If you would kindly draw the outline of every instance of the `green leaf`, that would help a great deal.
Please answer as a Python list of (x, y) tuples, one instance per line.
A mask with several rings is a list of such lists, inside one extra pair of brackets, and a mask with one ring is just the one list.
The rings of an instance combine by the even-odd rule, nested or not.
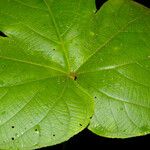
[[(133, 2), (124, 0), (121, 1), (117, 0), (113, 1), (113, 0), (106, 3), (101, 10), (97, 15), (98, 21), (92, 26), (96, 26), (99, 28), (92, 32), (97, 33), (97, 37), (94, 38), (96, 47), (94, 51), (80, 67), (78, 71), (80, 74), (79, 82), (82, 87), (86, 88), (93, 97), (95, 97), (95, 112), (90, 124), (89, 129), (95, 133), (102, 136), (111, 137), (124, 138), (142, 135), (150, 133), (150, 41), (149, 43), (150, 35), (150, 10)], [(89, 45), (92, 45), (89, 40)]]
[(57, 144), (67, 140), (85, 128), (89, 124), (89, 129), (95, 133), (101, 136), (123, 138), (142, 135), (150, 133), (150, 45), (149, 41), (150, 35), (150, 10), (132, 1), (122, 0), (110, 0), (96, 13), (95, 0), (62, 0), (58, 1), (50, 0), (0, 0), (0, 30), (3, 36), (0, 36), (0, 149), (34, 149), (46, 146)]

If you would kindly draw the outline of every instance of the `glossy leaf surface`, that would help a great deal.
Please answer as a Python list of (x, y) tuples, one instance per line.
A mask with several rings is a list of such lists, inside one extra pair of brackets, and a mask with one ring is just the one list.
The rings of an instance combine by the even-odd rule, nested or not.
[(0, 149), (35, 149), (41, 147), (57, 144), (67, 140), (82, 130), (89, 124), (88, 128), (95, 133), (101, 136), (123, 138), (148, 134), (150, 131), (150, 45), (149, 41), (150, 37), (150, 10), (130, 0), (110, 0), (96, 13), (95, 0), (62, 0), (58, 1), (52, 0), (0, 0), (0, 65)]

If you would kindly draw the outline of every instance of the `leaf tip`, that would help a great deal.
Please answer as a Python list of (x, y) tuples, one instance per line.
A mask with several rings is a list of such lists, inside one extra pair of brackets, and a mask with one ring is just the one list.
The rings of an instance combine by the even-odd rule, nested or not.
[(15, 138), (13, 137), (10, 139), (15, 140)]

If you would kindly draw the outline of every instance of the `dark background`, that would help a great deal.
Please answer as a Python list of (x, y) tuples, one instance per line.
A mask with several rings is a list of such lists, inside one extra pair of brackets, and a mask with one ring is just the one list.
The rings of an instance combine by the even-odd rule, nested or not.
[[(131, 147), (135, 149), (137, 147), (144, 150), (146, 149), (150, 149), (150, 135), (143, 136), (130, 138), (126, 139), (113, 139), (101, 137), (97, 135), (96, 135), (87, 129), (86, 129), (81, 132), (73, 137), (68, 141), (57, 145), (45, 148), (41, 148), (40, 150), (79, 150), (83, 149), (96, 150), (104, 150), (108, 148), (113, 149), (113, 148), (117, 149), (122, 149), (126, 148), (127, 149), (131, 148)], [(144, 5), (150, 8), (150, 0), (133, 0)], [(108, 1), (106, 0), (96, 0), (96, 3), (97, 9), (100, 9), (104, 2)]]

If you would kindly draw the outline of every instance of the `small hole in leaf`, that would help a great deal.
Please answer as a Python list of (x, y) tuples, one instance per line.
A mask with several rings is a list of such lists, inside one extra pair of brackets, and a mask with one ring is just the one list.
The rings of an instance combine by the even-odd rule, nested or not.
[(81, 126), (82, 126), (82, 124), (78, 124)]
[(13, 140), (14, 140), (14, 137), (10, 138)]
[(52, 135), (55, 136), (55, 134)]
[(0, 31), (0, 36), (3, 37), (7, 37), (7, 36), (4, 32)]
[(74, 80), (76, 81), (77, 80), (77, 76), (74, 76)]
[(14, 126), (11, 127), (14, 128)]
[(96, 12), (94, 13), (98, 13), (97, 12), (101, 7), (107, 0), (95, 0), (96, 8)]

